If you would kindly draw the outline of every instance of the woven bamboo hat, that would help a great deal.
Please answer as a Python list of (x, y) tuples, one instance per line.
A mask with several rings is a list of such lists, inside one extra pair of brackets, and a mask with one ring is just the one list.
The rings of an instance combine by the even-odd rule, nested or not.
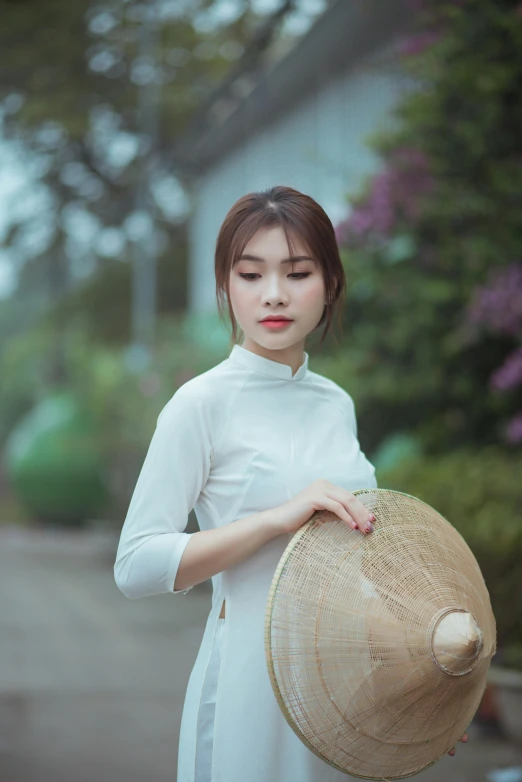
[(385, 489), (363, 489), (352, 492), (376, 517), (375, 531), (366, 537), (328, 511), (318, 511), (291, 539), (276, 569), (269, 593), (265, 618), (265, 647), (268, 669), (274, 693), (289, 725), (310, 750), (332, 766), (351, 775), (373, 779), (397, 779), (417, 774), (452, 748), (465, 731), (477, 709), (486, 685), (487, 670), (496, 647), (496, 629), (487, 588), (476, 560), (460, 534), (433, 508), (411, 495)]

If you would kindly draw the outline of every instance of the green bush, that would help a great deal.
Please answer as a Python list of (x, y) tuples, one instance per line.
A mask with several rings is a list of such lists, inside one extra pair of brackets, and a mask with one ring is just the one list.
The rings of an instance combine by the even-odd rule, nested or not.
[(402, 491), (417, 497), (435, 508), (460, 532), (477, 559), (489, 591), (497, 625), (499, 661), (514, 665), (522, 664), (522, 656), (515, 653), (522, 645), (522, 458), (520, 454), (510, 455), (497, 446), (491, 446), (478, 451), (461, 450), (452, 452), (445, 456), (431, 456), (405, 462), (378, 475), (379, 487)]
[(158, 319), (156, 343), (148, 367), (140, 369), (134, 368), (128, 352), (118, 347), (99, 345), (78, 328), (68, 330), (64, 336), (62, 363), (64, 368), (62, 385), (51, 382), (48, 371), (56, 350), (52, 329), (34, 330), (12, 339), (0, 356), (0, 375), (9, 379), (0, 389), (0, 436), (4, 442), (20, 420), (53, 391), (66, 390), (72, 393), (96, 424), (96, 447), (103, 465), (103, 473), (110, 492), (102, 516), (117, 525), (121, 524), (151, 440), (159, 413), (181, 384), (215, 365), (228, 354), (217, 355), (215, 349), (196, 346), (188, 337), (181, 317)]
[(95, 345), (78, 333), (71, 343), (67, 361), (69, 384), (85, 407), (99, 424), (100, 430), (99, 448), (103, 459), (111, 496), (107, 514), (117, 525), (122, 522), (150, 443), (160, 411), (181, 385), (210, 368), (225, 357), (212, 355), (210, 351), (197, 347), (185, 336), (182, 318), (165, 319), (158, 321), (156, 343), (147, 367), (139, 370), (133, 369), (127, 351)]
[(406, 91), (395, 107), (394, 120), (368, 141), (382, 162), (376, 174), (362, 183), (360, 191), (350, 196), (351, 209), (337, 230), (350, 291), (343, 316), (347, 339), (343, 356), (357, 400), (360, 426), (372, 451), (397, 428), (413, 432), (428, 452), (442, 454), (466, 445), (473, 449), (501, 443), (518, 450), (522, 447), (522, 318), (522, 236), (520, 216), (522, 205), (522, 170), (520, 150), (522, 127), (522, 17), (520, 0), (421, 1), (422, 13), (412, 14), (413, 36), (403, 41), (401, 63), (418, 88)]

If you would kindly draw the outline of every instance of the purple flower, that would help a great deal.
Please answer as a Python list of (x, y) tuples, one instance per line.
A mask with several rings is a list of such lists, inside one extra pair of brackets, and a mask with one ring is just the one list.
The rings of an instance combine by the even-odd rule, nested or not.
[(409, 37), (402, 40), (399, 44), (399, 55), (403, 57), (417, 56), (435, 44), (442, 38), (442, 31), (433, 31), (428, 30)]
[(335, 230), (339, 242), (349, 244), (358, 244), (372, 236), (382, 239), (388, 238), (392, 232), (397, 221), (402, 218), (411, 224), (420, 216), (422, 197), (432, 189), (433, 181), (426, 156), (418, 149), (402, 147), (393, 151), (388, 158), (386, 167), (373, 178), (368, 195)]
[(522, 263), (515, 262), (499, 270), (491, 272), (486, 284), (476, 289), (472, 300), (465, 314), (466, 324), (473, 327), (484, 326), (495, 332), (517, 337), (522, 337)]
[(493, 374), (490, 379), (490, 388), (499, 391), (505, 391), (514, 388), (522, 383), (522, 346), (513, 351), (504, 362)]
[(522, 413), (517, 413), (514, 417), (509, 420), (505, 430), (505, 436), (507, 441), (514, 444), (522, 443)]

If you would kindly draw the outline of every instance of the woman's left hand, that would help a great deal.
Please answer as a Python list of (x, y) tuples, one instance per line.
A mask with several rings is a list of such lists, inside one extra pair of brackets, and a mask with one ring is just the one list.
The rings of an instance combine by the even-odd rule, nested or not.
[[(465, 743), (468, 741), (468, 737), (467, 733), (464, 733), (462, 737), (460, 739), (461, 742)], [(449, 754), (447, 755), (454, 756), (456, 751), (455, 747), (454, 747), (447, 753)]]

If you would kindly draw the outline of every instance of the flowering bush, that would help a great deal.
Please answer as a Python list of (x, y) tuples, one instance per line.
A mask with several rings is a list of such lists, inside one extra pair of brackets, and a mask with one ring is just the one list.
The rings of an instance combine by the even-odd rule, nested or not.
[[(483, 330), (512, 337), (518, 344), (489, 376), (489, 386), (492, 391), (502, 393), (517, 390), (522, 386), (522, 263), (518, 262), (501, 269), (493, 271), (485, 284), (476, 288), (472, 301), (466, 312), (466, 324), (471, 327), (475, 339)], [(514, 415), (508, 420), (504, 430), (505, 439), (511, 443), (522, 443), (522, 411)]]
[(359, 246), (366, 241), (380, 241), (389, 239), (401, 219), (413, 224), (420, 215), (422, 198), (432, 190), (433, 182), (426, 156), (421, 152), (413, 148), (396, 148), (390, 155), (383, 170), (371, 180), (369, 193), (353, 210), (347, 220), (337, 225), (336, 230), (337, 240), (346, 246)]
[(348, 281), (348, 304), (344, 317), (350, 333), (349, 360), (361, 421), (371, 449), (397, 429), (413, 431), (433, 453), (468, 444), (476, 447), (499, 442), (510, 448), (522, 445), (522, 261), (522, 233), (519, 226), (522, 209), (522, 53), (522, 19), (519, 0), (414, 0), (417, 24), (399, 48), (404, 66), (417, 80), (418, 88), (407, 95), (396, 109), (397, 129), (373, 143), (382, 158), (382, 168), (352, 203), (351, 213), (336, 227)]
[(475, 289), (473, 299), (466, 312), (466, 317), (470, 326), (487, 326), (491, 331), (510, 335), (522, 341), (522, 262), (517, 262), (499, 270), (492, 270), (485, 284)]

